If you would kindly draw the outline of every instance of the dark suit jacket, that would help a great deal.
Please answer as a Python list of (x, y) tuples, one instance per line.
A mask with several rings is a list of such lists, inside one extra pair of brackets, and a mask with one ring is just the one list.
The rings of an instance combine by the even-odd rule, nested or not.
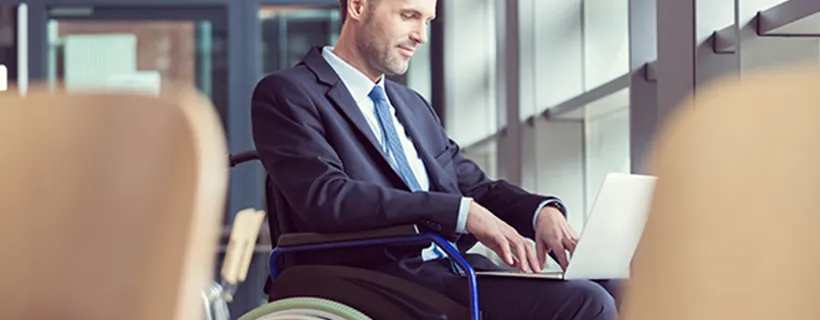
[[(532, 217), (540, 202), (551, 198), (531, 194), (505, 181), (490, 180), (474, 162), (461, 155), (458, 145), (449, 139), (433, 109), (418, 93), (390, 80), (385, 83), (388, 96), (425, 165), (431, 182), (429, 192), (412, 192), (392, 168), (356, 103), (341, 80), (321, 55), (321, 47), (312, 49), (296, 67), (268, 75), (259, 82), (253, 93), (252, 106), (253, 138), (262, 162), (274, 184), (277, 215), (289, 217), (292, 230), (285, 232), (351, 232), (407, 224), (417, 224), (420, 228), (436, 232), (456, 243), (463, 253), (477, 242), (470, 234), (460, 236), (456, 234), (456, 221), (462, 196), (470, 197), (493, 212), (527, 237), (533, 237)], [(423, 244), (401, 253), (380, 251), (354, 257), (363, 264), (417, 258)]]

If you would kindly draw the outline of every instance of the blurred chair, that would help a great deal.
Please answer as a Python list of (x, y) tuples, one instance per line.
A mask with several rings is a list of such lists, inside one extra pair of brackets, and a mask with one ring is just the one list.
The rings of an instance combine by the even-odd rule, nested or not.
[(215, 258), (227, 189), (227, 151), (220, 123), (212, 105), (193, 91), (176, 88), (159, 97), (119, 94), (51, 94), (42, 89), (30, 89), (27, 97), (21, 99), (13, 89), (0, 95), (0, 244), (3, 266), (0, 271), (0, 308), (4, 319), (141, 319), (203, 319), (202, 293), (214, 278)]
[(651, 212), (640, 247), (633, 262), (633, 277), (627, 289), (621, 315), (625, 320), (816, 319), (820, 316), (820, 178), (820, 71), (815, 65), (743, 76), (743, 81), (722, 81), (699, 91), (693, 109), (679, 110), (658, 137), (652, 157), (652, 173), (659, 176)]

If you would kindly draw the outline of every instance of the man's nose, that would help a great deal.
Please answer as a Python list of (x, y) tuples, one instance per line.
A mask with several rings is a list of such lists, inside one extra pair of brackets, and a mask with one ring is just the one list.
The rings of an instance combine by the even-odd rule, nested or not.
[(421, 44), (424, 44), (428, 42), (428, 29), (427, 24), (421, 24), (421, 26), (419, 27), (411, 33), (411, 40), (412, 40)]

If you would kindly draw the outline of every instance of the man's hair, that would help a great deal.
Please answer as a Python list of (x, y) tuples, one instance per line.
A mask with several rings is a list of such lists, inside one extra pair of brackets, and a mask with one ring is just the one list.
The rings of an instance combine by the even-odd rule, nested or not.
[(341, 25), (344, 25), (345, 22), (347, 17), (347, 5), (348, 1), (346, 0), (339, 0), (339, 10), (341, 21)]

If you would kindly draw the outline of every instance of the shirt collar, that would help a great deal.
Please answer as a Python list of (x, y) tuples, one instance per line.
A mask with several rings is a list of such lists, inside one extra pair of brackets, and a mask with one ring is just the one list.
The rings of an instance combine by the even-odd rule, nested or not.
[(384, 91), (384, 75), (380, 76), (376, 83), (372, 81), (360, 71), (343, 60), (333, 53), (334, 46), (325, 46), (322, 51), (322, 56), (336, 73), (348, 89), (353, 97), (358, 101), (365, 99), (369, 99), (369, 94), (375, 85), (381, 86)]

